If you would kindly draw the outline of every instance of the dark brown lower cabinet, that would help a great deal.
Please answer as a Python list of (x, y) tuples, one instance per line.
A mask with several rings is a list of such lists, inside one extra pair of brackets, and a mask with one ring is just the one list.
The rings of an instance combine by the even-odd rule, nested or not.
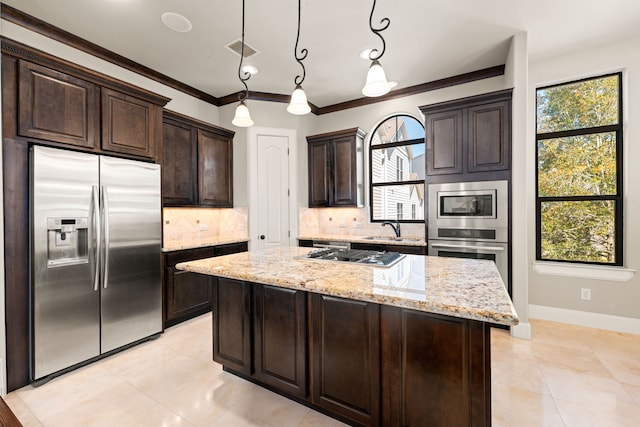
[(210, 277), (185, 271), (181, 271), (172, 267), (168, 269), (167, 286), (167, 299), (166, 316), (170, 321), (185, 317), (192, 313), (205, 312), (211, 310), (211, 294)]
[(164, 302), (163, 323), (166, 328), (194, 317), (205, 313), (211, 310), (212, 298), (211, 293), (210, 276), (203, 275), (175, 269), (175, 265), (182, 262), (218, 256), (247, 251), (247, 242), (239, 242), (205, 247), (172, 251), (163, 253), (164, 270), (163, 289)]
[(251, 293), (251, 284), (236, 280), (221, 278), (214, 278), (212, 289), (213, 299), (213, 360), (233, 370), (245, 375), (250, 375), (252, 371)]
[(255, 368), (254, 377), (261, 382), (291, 395), (303, 398), (307, 397), (307, 319), (306, 292), (270, 286), (254, 285), (254, 304)]
[(380, 374), (379, 355), (379, 306), (375, 304), (317, 294), (312, 294), (310, 315), (312, 332), (310, 344), (313, 363), (311, 403), (362, 425), (378, 425), (380, 392), (379, 379)]
[(382, 425), (419, 427), (480, 426), (491, 426), (490, 344), (488, 324), (448, 316), (444, 316), (393, 307), (381, 306), (382, 380)]
[(482, 322), (295, 290), (214, 277), (212, 281), (214, 361), (223, 364), (226, 369), (343, 421), (355, 426), (430, 427), (447, 426), (487, 427), (491, 425), (490, 341), (490, 326)]

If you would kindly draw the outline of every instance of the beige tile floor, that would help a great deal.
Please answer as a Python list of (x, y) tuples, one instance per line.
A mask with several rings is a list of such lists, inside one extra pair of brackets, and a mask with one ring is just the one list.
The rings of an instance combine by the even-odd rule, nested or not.
[[(222, 371), (220, 366), (211, 361), (211, 315), (205, 315), (169, 329), (157, 340), (136, 347), (55, 379), (37, 388), (28, 386), (9, 394), (5, 400), (25, 426), (154, 426), (170, 427), (177, 426), (338, 426), (343, 424)], [(598, 426), (640, 426), (640, 335), (623, 334), (545, 321), (532, 320), (533, 340), (512, 339), (505, 330), (492, 330), (492, 347), (493, 425), (498, 427), (555, 426), (575, 427)]]

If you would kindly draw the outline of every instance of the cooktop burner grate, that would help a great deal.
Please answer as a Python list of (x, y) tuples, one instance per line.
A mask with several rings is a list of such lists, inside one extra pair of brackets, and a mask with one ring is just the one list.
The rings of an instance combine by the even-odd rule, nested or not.
[(404, 255), (396, 252), (381, 252), (368, 250), (324, 248), (307, 253), (306, 258), (323, 260), (347, 262), (383, 266), (390, 266), (399, 260), (404, 257)]

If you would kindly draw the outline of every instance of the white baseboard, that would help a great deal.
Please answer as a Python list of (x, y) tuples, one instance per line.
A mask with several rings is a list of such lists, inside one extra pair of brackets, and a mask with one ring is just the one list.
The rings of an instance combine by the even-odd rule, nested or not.
[(526, 339), (528, 340), (531, 339), (531, 327), (530, 323), (526, 322), (520, 322), (519, 324), (511, 327), (510, 332), (511, 336), (515, 338)]
[(545, 306), (533, 305), (529, 305), (529, 318), (553, 321), (608, 330), (636, 334), (640, 334), (640, 319), (574, 310)]

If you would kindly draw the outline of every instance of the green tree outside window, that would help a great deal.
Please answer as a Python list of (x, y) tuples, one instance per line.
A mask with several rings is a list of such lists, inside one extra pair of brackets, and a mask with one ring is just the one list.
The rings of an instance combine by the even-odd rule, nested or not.
[(622, 142), (621, 73), (537, 89), (537, 259), (547, 260), (622, 265), (622, 165), (621, 150)]

